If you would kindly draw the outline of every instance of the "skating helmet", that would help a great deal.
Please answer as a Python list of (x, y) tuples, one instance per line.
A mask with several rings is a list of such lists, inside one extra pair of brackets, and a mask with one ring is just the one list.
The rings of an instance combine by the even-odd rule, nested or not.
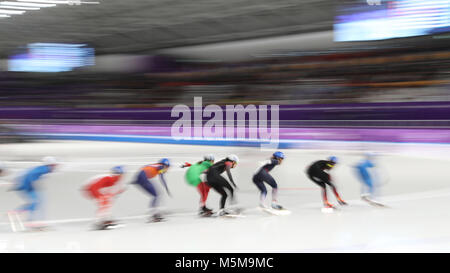
[(170, 162), (169, 159), (165, 158), (162, 159), (158, 162), (168, 167), (170, 166)]
[(124, 172), (123, 167), (121, 166), (116, 166), (112, 168), (111, 171), (113, 174), (123, 174)]
[(236, 163), (238, 163), (239, 159), (236, 155), (232, 154), (230, 155), (229, 156), (228, 154), (227, 159)]
[(210, 154), (204, 156), (204, 160), (210, 161), (214, 161), (215, 160), (214, 155)]
[(57, 164), (57, 160), (53, 157), (51, 156), (47, 156), (43, 158), (42, 161), (45, 165), (55, 165)]
[(278, 151), (274, 153), (273, 154), (274, 159), (275, 158), (279, 158), (284, 159), (284, 153), (283, 153), (279, 151)]
[(336, 164), (338, 161), (337, 157), (335, 156), (331, 156), (327, 159), (330, 161)]

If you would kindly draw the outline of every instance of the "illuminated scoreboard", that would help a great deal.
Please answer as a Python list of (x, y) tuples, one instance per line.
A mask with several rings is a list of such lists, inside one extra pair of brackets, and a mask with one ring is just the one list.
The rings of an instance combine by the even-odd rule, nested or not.
[(379, 5), (370, 5), (365, 1), (356, 1), (351, 4), (339, 5), (334, 26), (335, 41), (358, 41), (377, 40), (408, 37), (418, 36), (446, 32), (450, 32), (450, 0), (399, 0), (395, 1), (381, 1)]
[(94, 65), (95, 59), (94, 49), (88, 47), (84, 44), (69, 44), (47, 43), (34, 43), (28, 45), (24, 53), (15, 55), (10, 58), (8, 62), (8, 71), (25, 72), (57, 72), (72, 71), (73, 69), (85, 66)]

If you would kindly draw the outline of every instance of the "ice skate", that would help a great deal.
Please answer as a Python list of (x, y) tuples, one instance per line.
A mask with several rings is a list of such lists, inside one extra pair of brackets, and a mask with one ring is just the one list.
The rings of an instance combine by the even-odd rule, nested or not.
[(335, 209), (336, 207), (332, 204), (327, 201), (324, 203), (324, 208), (328, 208)]
[(283, 210), (284, 208), (282, 206), (275, 202), (274, 201), (271, 205), (271, 208), (275, 210)]
[(200, 207), (199, 215), (200, 214), (207, 213), (211, 213), (213, 210), (206, 207), (207, 206), (204, 206)]
[(362, 197), (361, 195), (361, 199), (371, 205), (377, 207), (386, 207), (385, 205), (378, 202), (369, 198), (367, 195), (363, 195)]
[(106, 229), (110, 230), (113, 229), (115, 229), (120, 228), (124, 226), (124, 225), (119, 223), (115, 221), (111, 221), (107, 224)]
[(157, 213), (153, 215), (149, 218), (148, 223), (152, 223), (165, 221), (164, 220), (164, 219), (161, 214)]
[(226, 210), (224, 209), (221, 209), (217, 212), (217, 216), (227, 216), (231, 214)]
[(95, 224), (94, 223), (93, 229), (96, 230), (106, 230), (108, 225), (108, 221), (101, 221), (103, 222), (99, 222)]
[(338, 199), (338, 201), (339, 205), (343, 206), (348, 205), (344, 200), (340, 199)]
[(214, 215), (215, 214), (211, 211), (212, 212), (200, 212), (199, 216), (202, 217), (210, 217)]
[(271, 208), (266, 205), (262, 203), (261, 202), (258, 206), (258, 209), (262, 211), (266, 211), (271, 210), (269, 209)]
[(108, 221), (104, 221), (100, 223), (97, 224), (95, 228), (97, 230), (110, 230), (118, 228), (124, 226), (115, 221), (110, 220)]
[(38, 232), (49, 231), (50, 229), (49, 227), (45, 226), (37, 226), (35, 227), (27, 228), (27, 231), (34, 232)]
[(94, 230), (106, 230), (106, 226), (104, 222), (102, 222), (94, 224), (93, 229)]
[(370, 203), (371, 201), (368, 196), (369, 195), (361, 195), (361, 200), (365, 201), (366, 202)]
[(225, 209), (222, 209), (216, 214), (220, 217), (228, 217), (232, 218), (239, 217), (244, 217), (244, 216), (238, 213), (232, 212)]
[(291, 213), (290, 211), (284, 208), (280, 205), (276, 203), (272, 203), (271, 207), (265, 207), (267, 206), (262, 207), (262, 210), (267, 213), (273, 215), (287, 215)]
[(370, 204), (377, 207), (387, 207), (387, 206), (383, 204), (378, 202), (378, 201), (371, 200), (371, 203)]
[(320, 210), (324, 213), (332, 213), (336, 210), (338, 209), (333, 205), (327, 201), (324, 204), (323, 208)]
[(209, 217), (213, 215), (214, 214), (213, 211), (205, 206), (203, 207), (201, 207), (199, 212), (199, 216), (204, 217)]
[(25, 231), (34, 232), (48, 231), (52, 229), (48, 226), (44, 224), (40, 223), (35, 223), (31, 222), (33, 223), (26, 223), (25, 226)]

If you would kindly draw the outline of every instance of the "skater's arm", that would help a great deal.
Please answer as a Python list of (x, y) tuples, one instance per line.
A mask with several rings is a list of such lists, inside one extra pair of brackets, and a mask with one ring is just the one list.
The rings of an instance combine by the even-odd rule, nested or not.
[(171, 197), (171, 195), (166, 182), (164, 176), (162, 172), (160, 175), (160, 178), (162, 184), (163, 184), (166, 190), (167, 194)]
[(122, 180), (118, 182), (114, 187), (115, 190), (113, 194), (114, 194), (114, 196), (121, 194), (126, 191), (127, 187), (127, 185), (122, 181), (124, 180)]
[(191, 164), (187, 162), (184, 163), (184, 164), (180, 166), (182, 168), (189, 167), (193, 164)]
[(235, 184), (231, 174), (231, 166), (229, 165), (227, 165), (226, 168), (227, 175), (230, 181), (233, 185), (236, 189), (237, 187), (237, 185)]

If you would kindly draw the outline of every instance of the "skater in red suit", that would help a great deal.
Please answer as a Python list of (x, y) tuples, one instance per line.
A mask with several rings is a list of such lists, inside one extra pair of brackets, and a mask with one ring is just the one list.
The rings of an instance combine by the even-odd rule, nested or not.
[(124, 172), (122, 166), (117, 166), (111, 169), (111, 174), (103, 175), (95, 177), (90, 179), (88, 184), (84, 187), (84, 191), (88, 198), (91, 198), (96, 200), (98, 208), (96, 215), (97, 221), (98, 222), (96, 225), (97, 229), (109, 229), (117, 227), (117, 223), (111, 219), (111, 214), (110, 210), (112, 205), (112, 199), (118, 194), (122, 193), (125, 188), (117, 189), (118, 182), (122, 177)]

